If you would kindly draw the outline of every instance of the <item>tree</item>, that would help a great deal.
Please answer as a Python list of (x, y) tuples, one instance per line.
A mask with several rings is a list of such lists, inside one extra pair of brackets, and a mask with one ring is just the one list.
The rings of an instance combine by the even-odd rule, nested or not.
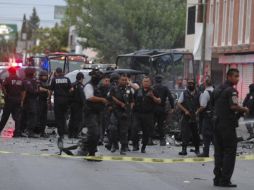
[(27, 23), (26, 14), (24, 14), (23, 19), (21, 30), (21, 40), (25, 40), (26, 39), (22, 39), (22, 36), (24, 33), (27, 34)]
[(39, 46), (35, 46), (30, 50), (34, 53), (44, 53), (46, 49), (52, 52), (60, 51), (64, 51), (67, 49), (68, 41), (68, 28), (65, 26), (60, 25), (62, 26), (55, 25), (55, 27), (51, 28), (41, 28), (37, 30), (34, 37), (38, 40), (40, 41), (40, 42)]
[(39, 28), (40, 20), (39, 15), (38, 17), (37, 12), (35, 8), (33, 8), (32, 15), (31, 15), (29, 20), (28, 23), (28, 38), (29, 40), (32, 39), (32, 36), (35, 31)]
[(87, 47), (92, 47), (97, 49), (101, 57), (106, 61), (113, 61), (118, 54), (130, 52), (141, 49), (168, 49), (183, 45), (183, 40), (178, 39), (184, 39), (185, 31), (185, 13), (186, 1), (172, 0), (106, 0), (67, 0), (67, 20), (77, 26), (80, 37), (86, 38), (87, 42), (83, 44)]

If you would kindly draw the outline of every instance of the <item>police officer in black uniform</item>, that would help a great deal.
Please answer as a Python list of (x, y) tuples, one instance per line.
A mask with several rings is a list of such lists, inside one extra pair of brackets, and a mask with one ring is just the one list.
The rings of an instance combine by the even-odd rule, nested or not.
[(38, 115), (38, 108), (37, 110), (38, 105), (39, 85), (37, 80), (35, 76), (36, 71), (35, 68), (29, 67), (25, 69), (26, 80), (25, 78), (24, 83), (24, 95), (22, 98), (21, 106), (23, 107), (23, 110), (25, 118), (23, 118), (26, 125), (27, 133), (28, 137), (35, 138), (39, 137), (35, 135), (36, 127), (37, 127)]
[(84, 78), (84, 74), (82, 72), (78, 72), (76, 76), (76, 82), (75, 82), (72, 84), (73, 90), (72, 92), (70, 113), (69, 132), (69, 138), (77, 138), (82, 126), (83, 116), (83, 109), (85, 98), (83, 89), (84, 87), (83, 82)]
[(169, 102), (172, 110), (173, 108), (174, 110), (174, 100), (170, 91), (166, 85), (165, 87), (162, 83), (162, 79), (164, 78), (160, 75), (156, 75), (154, 79), (155, 79), (154, 91), (158, 94), (161, 99), (161, 103), (156, 106), (155, 111), (155, 122), (157, 122), (157, 124), (160, 140), (160, 146), (165, 146), (166, 144), (165, 134), (164, 127), (165, 122), (167, 115), (166, 105), (167, 99)]
[(237, 140), (236, 127), (238, 127), (238, 121), (239, 117), (243, 112), (247, 113), (249, 112), (248, 108), (239, 106), (238, 101), (238, 92), (233, 86), (238, 84), (239, 78), (239, 71), (236, 69), (229, 69), (227, 73), (227, 79), (225, 83), (215, 90), (214, 95), (215, 103), (216, 125), (215, 123), (214, 142), (215, 152), (214, 156), (215, 158), (215, 162), (214, 175), (215, 173), (214, 184), (215, 186), (228, 187), (237, 187), (237, 185), (231, 183), (231, 179), (234, 169), (236, 156), (237, 144)]
[[(105, 105), (102, 110), (100, 114), (100, 136), (99, 145), (103, 145), (103, 144), (105, 133), (108, 127), (109, 122), (110, 114), (109, 106), (107, 106)], [(108, 99), (108, 98), (110, 94), (110, 76), (108, 75), (104, 75), (102, 80), (101, 81), (101, 85), (100, 83), (99, 89), (101, 93), (102, 97)]]
[(197, 156), (200, 157), (209, 157), (209, 153), (210, 145), (213, 139), (213, 119), (214, 107), (213, 94), (214, 88), (213, 88), (211, 79), (208, 75), (205, 84), (205, 88), (204, 92), (200, 95), (200, 108), (197, 110), (196, 115), (200, 115), (201, 112), (203, 117), (201, 125), (201, 132), (203, 139), (203, 153)]
[(65, 77), (64, 78), (63, 72), (61, 68), (57, 68), (56, 71), (55, 76), (52, 80), (50, 87), (50, 89), (54, 94), (54, 110), (56, 123), (58, 131), (58, 134), (61, 140), (64, 136), (65, 129), (66, 123), (66, 115), (68, 110), (69, 104), (70, 93), (72, 89), (71, 83), (69, 78)]
[(133, 95), (131, 89), (128, 85), (128, 76), (124, 74), (122, 74), (119, 80), (118, 87), (113, 89), (110, 93), (112, 97), (114, 103), (113, 106), (113, 113), (117, 119), (117, 121), (118, 125), (113, 128), (111, 126), (110, 131), (112, 138), (113, 147), (115, 150), (118, 143), (118, 138), (120, 139), (121, 149), (120, 148), (120, 153), (121, 155), (125, 155), (128, 150), (128, 132), (131, 122), (131, 113), (134, 101), (133, 99)]
[(45, 70), (39, 72), (39, 90), (38, 107), (38, 133), (39, 133), (41, 137), (47, 137), (46, 133), (45, 135), (45, 130), (47, 122), (48, 101), (49, 95), (50, 94), (49, 89), (48, 76), (48, 72)]
[[(112, 96), (110, 96), (110, 93), (109, 93), (107, 97), (108, 103), (106, 107), (108, 111), (108, 117), (107, 132), (108, 142), (105, 146), (107, 149), (113, 151), (111, 152), (115, 152), (117, 148), (118, 150), (119, 148), (118, 144), (114, 144), (114, 146), (112, 146), (112, 142), (114, 138), (114, 135), (110, 133), (110, 128), (117, 128), (118, 124), (117, 118), (116, 118), (114, 113), (113, 112), (113, 106), (112, 108), (113, 103)], [(110, 92), (114, 89), (117, 88), (118, 84), (118, 83), (120, 76), (118, 73), (114, 72), (110, 74), (110, 85), (109, 92)]]
[(182, 123), (181, 124), (182, 144), (182, 151), (178, 153), (180, 154), (178, 155), (187, 155), (187, 147), (189, 143), (192, 133), (192, 140), (195, 147), (195, 153), (199, 155), (199, 145), (200, 141), (198, 131), (198, 129), (196, 117), (196, 111), (198, 110), (199, 106), (199, 94), (197, 90), (195, 88), (195, 84), (193, 79), (188, 79), (187, 82), (187, 88), (180, 96), (177, 105), (183, 113)]
[(12, 67), (8, 68), (9, 75), (10, 76), (6, 78), (3, 83), (3, 91), (5, 98), (5, 105), (4, 105), (2, 117), (0, 123), (0, 132), (2, 131), (6, 124), (9, 118), (10, 114), (12, 114), (12, 116), (15, 122), (15, 128), (14, 137), (18, 137), (21, 136), (20, 121), (21, 111), (20, 113), (21, 105), (21, 99), (22, 93), (24, 89), (23, 82), (16, 74), (16, 68)]
[(107, 104), (108, 103), (107, 99), (103, 98), (100, 91), (99, 90), (98, 85), (100, 81), (102, 78), (102, 73), (97, 69), (93, 69), (89, 74), (91, 77), (91, 81), (86, 84), (84, 88), (84, 92), (86, 100), (85, 111), (85, 125), (88, 129), (87, 134), (87, 139), (83, 142), (81, 148), (84, 155), (85, 153), (86, 155), (87, 151), (89, 156), (94, 156), (96, 151), (97, 151), (97, 147), (100, 135), (100, 130), (99, 121), (100, 113), (103, 108), (103, 106)]
[(147, 152), (145, 150), (148, 143), (148, 140), (150, 136), (150, 131), (154, 124), (154, 109), (156, 105), (161, 103), (161, 100), (154, 90), (151, 88), (152, 84), (151, 80), (149, 77), (145, 77), (142, 82), (142, 88), (141, 88), (135, 92), (134, 97), (134, 106), (133, 110), (134, 114), (134, 118), (132, 131), (133, 151), (138, 151), (139, 149), (139, 140), (138, 135), (139, 129), (141, 129), (143, 133), (142, 140), (142, 145), (141, 152), (143, 153)]

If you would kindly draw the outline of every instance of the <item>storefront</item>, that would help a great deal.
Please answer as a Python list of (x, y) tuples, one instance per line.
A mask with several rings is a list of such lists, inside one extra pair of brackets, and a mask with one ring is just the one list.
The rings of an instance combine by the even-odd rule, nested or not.
[(254, 54), (247, 54), (245, 55), (227, 55), (219, 56), (219, 63), (225, 65), (224, 68), (224, 80), (226, 77), (226, 73), (229, 68), (236, 68), (239, 70), (240, 78), (238, 85), (236, 87), (239, 93), (239, 99), (241, 103), (244, 99), (249, 90), (249, 85), (253, 83), (254, 79), (254, 66), (253, 68), (254, 60)]

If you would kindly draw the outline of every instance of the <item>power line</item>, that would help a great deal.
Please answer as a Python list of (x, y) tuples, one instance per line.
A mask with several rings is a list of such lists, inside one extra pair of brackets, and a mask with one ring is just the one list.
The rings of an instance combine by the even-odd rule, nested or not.
[[(34, 6), (49, 7), (53, 7), (56, 5), (50, 4), (35, 4), (23, 3), (19, 3), (5, 2), (0, 2), (0, 5), (7, 5), (22, 6)], [(66, 6), (64, 5), (58, 5), (61, 6)]]
[[(0, 21), (23, 21), (23, 19), (19, 18), (4, 17), (0, 17)], [(59, 20), (42, 20), (44, 19), (40, 20), (40, 22), (50, 22), (54, 23), (58, 21)]]

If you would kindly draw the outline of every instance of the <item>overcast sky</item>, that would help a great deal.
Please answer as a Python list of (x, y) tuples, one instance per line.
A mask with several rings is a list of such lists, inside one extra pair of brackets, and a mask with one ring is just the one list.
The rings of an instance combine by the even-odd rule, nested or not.
[(65, 0), (47, 0), (49, 1), (43, 0), (0, 0), (0, 23), (4, 23), (17, 24), (19, 29), (22, 23), (23, 15), (26, 14), (27, 18), (29, 18), (32, 12), (32, 8), (35, 7), (39, 16), (41, 20), (40, 24), (45, 27), (47, 26), (49, 27), (54, 26), (55, 22), (60, 21), (54, 19), (54, 6), (57, 5), (66, 5)]

